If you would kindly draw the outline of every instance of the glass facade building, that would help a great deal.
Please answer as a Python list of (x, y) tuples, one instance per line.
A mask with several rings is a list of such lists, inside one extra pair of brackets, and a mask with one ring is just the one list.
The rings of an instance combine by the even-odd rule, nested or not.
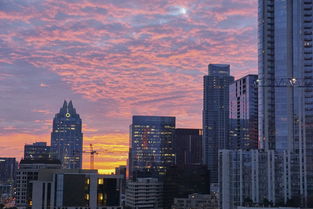
[(258, 149), (258, 89), (256, 85), (258, 75), (247, 75), (231, 84), (229, 90), (229, 113), (230, 123), (229, 127), (230, 139), (230, 147), (233, 149)]
[(261, 148), (271, 150), (278, 152), (285, 152), (292, 156), (297, 155), (291, 159), (297, 162), (298, 167), (293, 170), (293, 178), (287, 193), (288, 199), (293, 199), (298, 200), (305, 206), (313, 206), (313, 114), (313, 90), (312, 86), (313, 76), (313, 52), (312, 48), (313, 40), (313, 9), (313, 0), (259, 0), (259, 139)]
[(218, 183), (218, 149), (225, 149), (229, 148), (229, 85), (234, 82), (234, 77), (230, 76), (230, 66), (222, 64), (210, 64), (208, 68), (208, 75), (204, 76), (204, 91), (203, 114), (203, 163), (207, 165), (211, 175), (210, 176), (211, 183)]
[(189, 165), (201, 165), (202, 163), (202, 130), (200, 129), (176, 129), (175, 132), (174, 143), (174, 147), (176, 158), (176, 165), (180, 166)]
[(51, 145), (53, 154), (55, 158), (61, 160), (63, 168), (82, 168), (82, 150), (83, 140), (82, 125), (82, 121), (80, 117), (76, 112), (76, 110), (73, 106), (72, 101), (68, 103), (65, 101), (62, 108), (61, 108), (59, 113), (56, 114), (53, 123), (53, 129), (51, 135)]
[(152, 177), (159, 178), (165, 175), (167, 167), (171, 166), (175, 164), (175, 157), (173, 144), (175, 129), (175, 117), (142, 116), (133, 116), (132, 120), (132, 124), (130, 127), (130, 139), (129, 176), (130, 178), (147, 177)]
[(48, 147), (46, 142), (36, 142), (32, 144), (26, 144), (24, 147), (24, 159), (34, 159), (47, 158), (52, 158), (51, 153), (52, 155), (51, 150), (49, 145)]

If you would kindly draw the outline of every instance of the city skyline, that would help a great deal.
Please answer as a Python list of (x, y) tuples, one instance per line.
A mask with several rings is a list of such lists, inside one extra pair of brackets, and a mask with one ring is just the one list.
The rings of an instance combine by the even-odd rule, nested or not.
[[(154, 4), (138, 0), (133, 3), (121, 3), (117, 1), (109, 1), (105, 4), (97, 1), (87, 1), (78, 4), (75, 0), (70, 3), (60, 2), (56, 4), (51, 1), (37, 2), (35, 6), (33, 1), (0, 3), (0, 26), (5, 29), (0, 33), (0, 69), (0, 142), (11, 142), (0, 146), (4, 156), (21, 158), (24, 144), (39, 141), (49, 142), (53, 116), (64, 99), (73, 101), (83, 120), (84, 146), (94, 143), (95, 150), (103, 151), (109, 148), (110, 152), (96, 156), (95, 167), (109, 171), (126, 162), (128, 150), (128, 129), (132, 115), (153, 115), (176, 116), (178, 128), (201, 128), (202, 78), (206, 73), (208, 63), (226, 63), (231, 65), (232, 74), (237, 78), (249, 73), (257, 73), (256, 19), (257, 12), (256, 1), (212, 1), (206, 4), (199, 0), (187, 1), (154, 1)], [(84, 167), (89, 168), (89, 155), (84, 156)], [(48, 10), (52, 12), (47, 15)]]

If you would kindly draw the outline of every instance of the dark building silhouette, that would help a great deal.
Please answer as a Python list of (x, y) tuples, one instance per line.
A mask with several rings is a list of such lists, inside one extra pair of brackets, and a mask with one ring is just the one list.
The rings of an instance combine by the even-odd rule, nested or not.
[(208, 75), (204, 76), (204, 91), (203, 114), (203, 163), (207, 165), (210, 172), (211, 183), (218, 183), (218, 149), (229, 149), (229, 85), (234, 82), (234, 77), (230, 76), (230, 65), (220, 64), (209, 64)]
[(68, 104), (65, 100), (62, 108), (61, 108), (59, 113), (56, 114), (53, 123), (53, 129), (51, 135), (51, 147), (56, 159), (59, 159), (62, 163), (63, 168), (82, 168), (82, 150), (83, 140), (82, 125), (82, 121), (80, 117), (76, 112), (76, 110), (73, 105), (71, 100)]
[(198, 165), (202, 164), (202, 130), (200, 129), (175, 129), (175, 135), (174, 140), (176, 160), (176, 164), (180, 166), (187, 165)]
[(258, 89), (256, 84), (258, 77), (257, 75), (247, 75), (231, 84), (229, 90), (230, 95), (229, 98), (229, 113), (230, 123), (229, 127), (230, 147), (232, 149), (258, 149)]
[(164, 203), (165, 209), (170, 209), (174, 201), (174, 198), (188, 198), (188, 195), (196, 193), (203, 194), (210, 194), (210, 188), (209, 171), (205, 165), (187, 165), (185, 166), (173, 166), (168, 169), (166, 175), (164, 179)]
[(14, 183), (14, 182), (16, 179), (16, 172), (18, 167), (16, 166), (18, 165), (16, 159), (17, 158), (5, 158), (1, 157), (0, 160), (0, 185), (1, 183), (3, 184)]
[(45, 142), (36, 142), (32, 144), (26, 144), (24, 147), (24, 159), (32, 159), (51, 158), (51, 147), (46, 145), (48, 144)]
[(166, 168), (175, 164), (175, 157), (173, 145), (174, 136), (175, 128), (175, 117), (144, 116), (133, 116), (132, 125), (130, 126), (131, 132), (130, 152), (129, 167), (129, 172), (130, 178), (134, 178), (141, 177), (139, 178), (152, 177), (159, 178), (165, 175)]

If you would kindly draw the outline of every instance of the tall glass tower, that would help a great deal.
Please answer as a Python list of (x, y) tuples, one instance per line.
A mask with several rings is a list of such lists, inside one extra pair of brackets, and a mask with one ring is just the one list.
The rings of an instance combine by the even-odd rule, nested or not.
[[(312, 86), (313, 82), (313, 52), (312, 48), (313, 40), (313, 0), (259, 0), (259, 108), (259, 139), (261, 147), (266, 150), (272, 150), (283, 153), (287, 156), (296, 156), (289, 159), (293, 159), (297, 168), (292, 171), (294, 175), (289, 186), (288, 199), (301, 199), (307, 206), (309, 202), (313, 202), (313, 90)], [(289, 160), (285, 163), (291, 163)], [(287, 170), (284, 175), (287, 175)]]
[(207, 165), (210, 172), (210, 179), (211, 183), (218, 183), (218, 149), (229, 149), (229, 138), (228, 134), (229, 130), (229, 85), (234, 82), (234, 77), (230, 76), (230, 65), (220, 64), (210, 64), (208, 70), (208, 75), (204, 76), (204, 91), (203, 114), (203, 162)]
[(144, 177), (148, 177), (161, 178), (165, 175), (167, 168), (175, 164), (175, 156), (173, 144), (174, 139), (175, 127), (175, 117), (144, 116), (133, 116), (132, 124), (130, 127), (130, 135), (131, 135), (129, 159), (129, 174), (130, 178)]
[(82, 125), (82, 121), (80, 117), (76, 112), (76, 110), (73, 105), (71, 100), (68, 104), (65, 100), (63, 106), (60, 110), (55, 116), (53, 123), (53, 129), (51, 135), (51, 143), (52, 151), (56, 158), (60, 160), (62, 163), (63, 168), (82, 168), (82, 150), (83, 140)]

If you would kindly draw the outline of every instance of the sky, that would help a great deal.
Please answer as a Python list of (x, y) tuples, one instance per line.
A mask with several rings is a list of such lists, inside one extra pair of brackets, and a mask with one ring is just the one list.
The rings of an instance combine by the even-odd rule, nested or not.
[[(201, 128), (202, 97), (203, 77), (207, 72), (207, 64), (212, 63), (231, 64), (231, 74), (237, 78), (257, 72), (257, 0), (39, 0), (0, 0), (0, 157), (22, 157), (24, 145), (38, 141), (46, 141), (49, 145), (53, 117), (59, 110), (65, 100), (72, 100), (75, 108), (83, 120), (84, 148), (88, 149), (90, 142), (99, 153), (95, 158), (95, 167), (105, 172), (111, 172), (114, 167), (126, 164), (129, 140), (129, 127), (132, 115), (149, 115), (176, 116), (176, 126), (180, 128)], [(89, 168), (89, 155), (84, 157), (84, 167)]]

